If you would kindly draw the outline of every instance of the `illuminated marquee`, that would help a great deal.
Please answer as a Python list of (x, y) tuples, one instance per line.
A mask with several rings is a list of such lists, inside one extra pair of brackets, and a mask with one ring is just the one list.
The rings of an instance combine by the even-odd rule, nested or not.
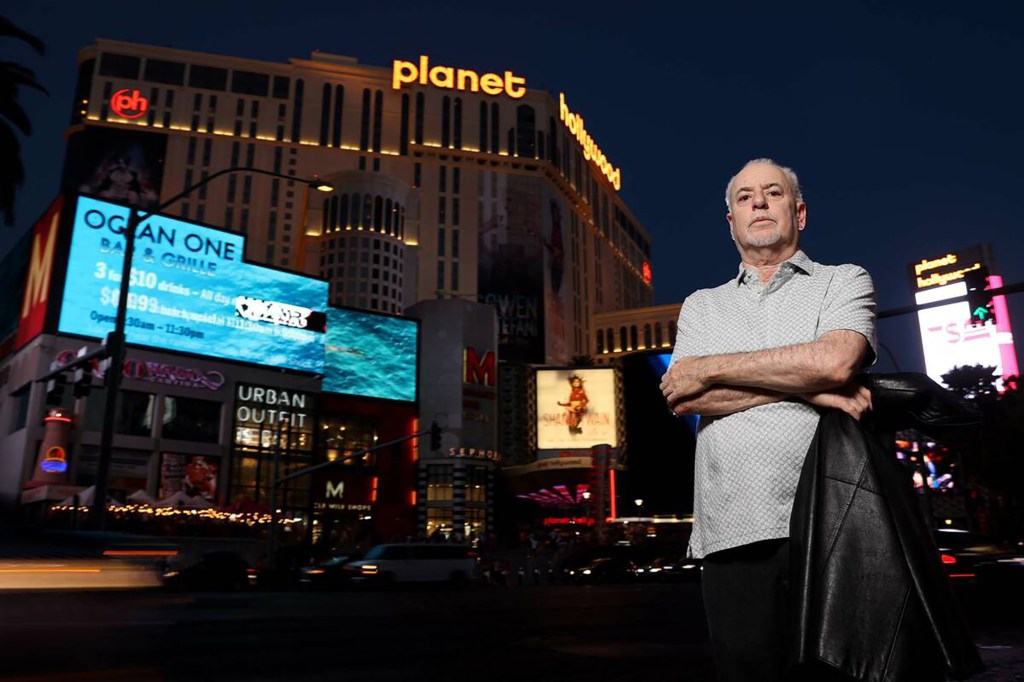
[(126, 88), (118, 91), (111, 96), (110, 105), (114, 113), (123, 118), (131, 120), (137, 119), (143, 116), (149, 109), (149, 100), (143, 96), (139, 90)]
[(491, 449), (480, 449), (472, 447), (466, 447), (454, 448), (449, 448), (447, 458), (468, 458), (495, 461), (501, 461), (501, 456), (498, 451)]
[(64, 472), (68, 469), (68, 464), (66, 456), (66, 450), (62, 447), (58, 446), (54, 446), (47, 449), (44, 457), (39, 466), (42, 471), (47, 472)]
[[(126, 325), (128, 343), (246, 362), (322, 373), (324, 358), (324, 309), (327, 303), (327, 282), (243, 261), (245, 238), (241, 235), (217, 230), (167, 216), (153, 214), (144, 219), (136, 235), (136, 250), (130, 272)], [(124, 255), (124, 233), (130, 208), (83, 196), (78, 199), (58, 328), (61, 332), (100, 339), (113, 328), (118, 304)]]
[[(1004, 378), (1019, 373), (1008, 311), (1004, 295), (991, 296), (995, 317), (980, 324), (973, 319), (971, 299), (952, 301), (946, 305), (919, 310), (918, 317), (927, 374), (937, 382), (943, 382), (942, 376), (955, 367), (978, 364), (996, 368), (996, 386), (1001, 391)], [(994, 256), (989, 247), (976, 245), (911, 263), (908, 268), (910, 286), (918, 306), (968, 295), (968, 280), (979, 271), (985, 272), (994, 265)], [(988, 288), (999, 288), (1003, 284), (999, 275), (987, 275)]]
[[(949, 266), (960, 265), (961, 261), (958, 255), (954, 253), (949, 253), (940, 258), (934, 259), (924, 259), (920, 262), (912, 265), (914, 272), (916, 289), (923, 289), (935, 286), (941, 286), (964, 279), (965, 273), (982, 268), (982, 262), (976, 261), (968, 266), (949, 269)], [(921, 276), (927, 272), (931, 273), (926, 276)]]
[(973, 245), (944, 253), (936, 257), (924, 258), (908, 265), (907, 270), (911, 290), (915, 292), (956, 283), (965, 280), (967, 274), (986, 267), (991, 270), (994, 263), (994, 255), (988, 245)]
[[(266, 424), (272, 429), (280, 428), (281, 422), (287, 422), (293, 428), (305, 428), (308, 420), (313, 423), (312, 414), (315, 408), (306, 404), (313, 402), (313, 397), (309, 394), (286, 389), (245, 384), (239, 383), (236, 389), (236, 422), (249, 427)], [(236, 433), (236, 441), (240, 444), (249, 444), (238, 438)], [(236, 432), (242, 428), (238, 427)]]
[(537, 449), (585, 449), (601, 444), (618, 447), (619, 404), (616, 398), (618, 387), (618, 375), (613, 368), (590, 369), (565, 368), (561, 369), (537, 369), (536, 374), (536, 421)]
[(48, 301), (55, 250), (64, 198), (60, 196), (50, 207), (33, 228), (30, 254), (23, 298), (16, 339), (16, 348), (20, 349), (32, 339), (43, 331)]
[(464, 358), (463, 383), (483, 385), (492, 388), (496, 386), (496, 356), (493, 350), (486, 350), (481, 357), (475, 348), (467, 346), (464, 350)]
[(526, 93), (525, 78), (516, 76), (510, 71), (504, 71), (503, 75), (492, 73), (479, 74), (472, 70), (442, 66), (430, 66), (428, 56), (421, 55), (417, 63), (399, 60), (393, 61), (393, 89), (399, 90), (406, 85), (431, 85), (435, 87), (476, 93), (481, 91), (489, 95), (497, 95), (504, 94), (513, 99), (521, 99)]
[(587, 132), (584, 126), (584, 119), (578, 114), (571, 113), (567, 105), (564, 93), (559, 93), (559, 101), (560, 119), (566, 126), (571, 134), (574, 135), (583, 149), (585, 159), (592, 162), (605, 176), (617, 191), (621, 189), (621, 169), (614, 167)]

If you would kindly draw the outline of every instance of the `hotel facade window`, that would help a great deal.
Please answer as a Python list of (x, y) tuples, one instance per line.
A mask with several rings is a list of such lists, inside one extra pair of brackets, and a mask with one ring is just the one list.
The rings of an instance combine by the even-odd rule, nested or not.
[(427, 502), (445, 502), (452, 501), (454, 497), (453, 474), (453, 469), (451, 465), (447, 464), (431, 464), (427, 466)]
[(321, 146), (326, 146), (328, 141), (331, 99), (331, 86), (325, 83), (322, 88), (321, 105), (320, 132), (319, 142)]
[(336, 85), (334, 91), (334, 106), (333, 123), (332, 146), (336, 147), (341, 147), (342, 141), (343, 110), (344, 108), (344, 86), (340, 85)]
[(371, 93), (369, 88), (364, 88), (362, 95), (361, 120), (360, 127), (360, 138), (359, 149), (365, 151), (369, 150), (370, 128), (371, 113), (370, 108)]

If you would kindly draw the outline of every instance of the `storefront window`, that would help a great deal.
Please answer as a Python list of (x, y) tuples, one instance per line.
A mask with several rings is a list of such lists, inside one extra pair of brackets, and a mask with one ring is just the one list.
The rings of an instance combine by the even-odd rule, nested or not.
[[(121, 390), (117, 398), (115, 413), (115, 433), (136, 436), (151, 436), (152, 432), (155, 403), (155, 394), (129, 390)], [(94, 389), (89, 393), (85, 423), (87, 430), (101, 431), (106, 397), (106, 389)]]
[(449, 501), (453, 500), (453, 468), (449, 465), (428, 465), (427, 474), (427, 501)]
[(476, 539), (481, 537), (486, 531), (486, 510), (482, 508), (467, 507), (465, 511), (465, 516), (464, 533), (466, 540), (471, 542)]
[[(244, 384), (236, 386), (236, 402), (234, 412), (233, 447), (229, 493), (229, 502), (241, 506), (251, 502), (263, 509), (270, 508), (275, 458), (278, 464), (277, 478), (313, 464), (313, 435), (315, 407), (315, 395), (285, 389)], [(308, 505), (308, 477), (301, 477), (284, 484), (278, 491), (276, 506), (296, 514)]]
[(258, 486), (258, 459), (251, 457), (236, 457), (233, 463), (232, 472), (232, 480), (235, 486), (252, 488)]
[(11, 427), (9, 432), (13, 433), (26, 427), (30, 395), (30, 384), (19, 389), (11, 395), (15, 406), (11, 413), (12, 415)]
[(216, 444), (219, 440), (221, 419), (221, 402), (169, 396), (163, 398), (162, 437), (167, 438)]
[(466, 490), (466, 501), (482, 503), (486, 501), (487, 470), (482, 466), (474, 466), (472, 465), (467, 467)]
[(434, 538), (436, 534), (440, 534), (447, 538), (453, 530), (452, 508), (427, 508), (427, 520), (426, 533), (429, 538)]
[(217, 500), (220, 458), (178, 453), (162, 453), (161, 462), (160, 483), (158, 493), (159, 498), (165, 498), (179, 491), (193, 497), (197, 496), (212, 502)]
[[(375, 446), (378, 441), (376, 420), (363, 417), (342, 416), (325, 418), (321, 423), (321, 442), (326, 454), (326, 461), (332, 461)], [(347, 460), (340, 466), (373, 466), (376, 462), (376, 453), (369, 453), (363, 457)]]
[[(149, 451), (114, 448), (111, 453), (108, 472), (108, 491), (119, 498), (134, 491), (147, 488), (150, 466), (151, 455)], [(74, 485), (87, 486), (95, 484), (99, 449), (97, 445), (84, 444), (73, 456), (78, 458), (78, 464)]]

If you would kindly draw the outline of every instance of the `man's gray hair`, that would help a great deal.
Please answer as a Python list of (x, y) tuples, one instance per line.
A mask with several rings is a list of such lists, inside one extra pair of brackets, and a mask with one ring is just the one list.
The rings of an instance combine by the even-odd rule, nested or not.
[[(781, 170), (786, 177), (790, 185), (797, 204), (803, 202), (803, 196), (798, 177), (794, 171), (790, 168), (779, 164), (770, 158), (759, 158), (748, 161), (743, 167), (744, 168), (750, 165), (757, 164), (764, 164), (771, 165)], [(728, 207), (731, 211), (731, 198), (734, 182), (739, 172), (728, 181), (725, 196), (725, 201)]]

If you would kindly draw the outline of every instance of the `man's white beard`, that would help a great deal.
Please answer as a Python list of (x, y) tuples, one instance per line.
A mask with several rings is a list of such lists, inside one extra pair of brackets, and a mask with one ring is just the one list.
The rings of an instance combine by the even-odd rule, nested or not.
[(777, 226), (766, 232), (760, 232), (748, 235), (748, 244), (755, 247), (765, 247), (774, 245), (781, 240), (782, 236)]

